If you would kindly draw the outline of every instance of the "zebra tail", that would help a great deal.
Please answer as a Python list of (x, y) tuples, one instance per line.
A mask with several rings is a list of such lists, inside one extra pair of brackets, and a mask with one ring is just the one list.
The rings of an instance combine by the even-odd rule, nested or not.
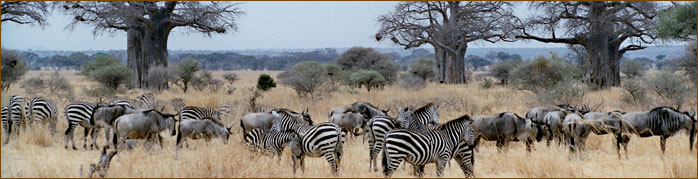
[(178, 148), (182, 138), (181, 123), (178, 127), (179, 133), (177, 133), (176, 148)]
[(117, 144), (118, 142), (117, 135), (117, 131), (114, 131), (112, 139), (113, 144), (115, 149), (119, 146)]

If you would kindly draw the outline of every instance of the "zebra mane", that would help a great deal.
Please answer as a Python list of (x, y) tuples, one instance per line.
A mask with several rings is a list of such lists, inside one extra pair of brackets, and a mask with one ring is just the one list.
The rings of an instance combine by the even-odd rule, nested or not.
[(274, 109), (271, 111), (286, 112), (290, 114), (296, 114), (294, 115), (300, 114), (292, 110), (285, 108), (276, 108), (278, 109)]
[(441, 130), (446, 129), (454, 125), (459, 125), (463, 123), (464, 122), (470, 122), (471, 120), (470, 116), (466, 114), (456, 119), (454, 119), (445, 123), (442, 124), (437, 127), (436, 130)]
[(416, 113), (423, 113), (430, 109), (430, 107), (434, 105), (434, 104), (430, 102), (414, 111), (413, 114)]

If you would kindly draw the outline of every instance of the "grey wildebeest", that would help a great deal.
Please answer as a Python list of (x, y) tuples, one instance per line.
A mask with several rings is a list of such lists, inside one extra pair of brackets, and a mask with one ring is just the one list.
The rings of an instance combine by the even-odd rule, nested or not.
[[(243, 134), (248, 132), (255, 128), (259, 128), (265, 131), (270, 131), (272, 123), (275, 117), (271, 112), (265, 112), (263, 113), (251, 113), (244, 115), (240, 122), (240, 125), (243, 131)], [(287, 109), (275, 109), (271, 111), (278, 111), (276, 112), (284, 111), (288, 112), (297, 122), (305, 124), (311, 125), (313, 124), (310, 116), (307, 112), (308, 109), (304, 110), (301, 114)]]
[(350, 133), (350, 132), (354, 134), (354, 136), (358, 136), (364, 133), (364, 127), (365, 125), (368, 121), (360, 114), (352, 112), (348, 112), (344, 113), (336, 113), (331, 116), (330, 115), (329, 122), (330, 122), (335, 124), (341, 128), (345, 133)]
[(661, 136), (660, 142), (662, 153), (664, 155), (666, 144), (666, 139), (678, 133), (679, 131), (684, 130), (689, 134), (689, 149), (692, 151), (696, 133), (696, 124), (695, 111), (693, 114), (686, 111), (682, 112), (670, 107), (658, 107), (648, 111), (640, 111), (627, 113), (622, 115), (622, 119), (628, 121), (633, 127), (633, 133), (641, 137)]
[[(630, 139), (629, 133), (633, 130), (631, 125), (628, 121), (622, 120), (623, 113), (619, 112), (610, 112), (606, 113), (600, 112), (591, 112), (584, 115), (582, 119), (586, 126), (588, 126), (590, 131), (596, 135), (600, 135), (613, 134), (616, 140), (616, 147), (619, 160), (621, 156), (620, 152), (621, 144), (625, 151), (626, 157), (628, 159), (627, 146)], [(579, 136), (585, 138), (591, 133), (590, 132), (586, 132), (585, 136)]]
[(181, 120), (178, 127), (180, 132), (177, 135), (177, 148), (181, 148), (182, 142), (188, 138), (197, 139), (205, 138), (208, 142), (212, 138), (220, 138), (226, 145), (230, 134), (230, 128), (226, 128), (221, 124), (217, 123), (212, 120), (205, 119), (205, 120), (189, 120)]
[(523, 118), (514, 113), (504, 112), (497, 115), (473, 116), (471, 124), (475, 132), (475, 144), (476, 146), (481, 138), (487, 141), (496, 141), (499, 151), (506, 147), (510, 141), (524, 141), (526, 145), (526, 149), (530, 152), (532, 143), (538, 135), (539, 130), (531, 120)]
[[(105, 147), (109, 147), (110, 136), (110, 132), (114, 121), (119, 117), (128, 113), (136, 111), (123, 105), (107, 105), (99, 104), (93, 108), (93, 112), (91, 116), (90, 122), (93, 127), (92, 130), (93, 133), (99, 133), (100, 128), (105, 128), (105, 136), (106, 142)], [(96, 139), (97, 135), (92, 135), (93, 144)], [(100, 147), (95, 144), (96, 149)]]
[(541, 141), (544, 137), (548, 142), (548, 147), (550, 144), (550, 140), (554, 139), (551, 131), (544, 118), (548, 113), (556, 111), (573, 111), (576, 109), (568, 104), (562, 104), (560, 105), (551, 106), (535, 107), (530, 109), (525, 115), (526, 119), (530, 119), (533, 123), (537, 124), (541, 129), (540, 131), (542, 131), (536, 139), (536, 141)]
[(164, 114), (158, 111), (152, 110), (138, 110), (138, 111), (118, 117), (113, 125), (114, 129), (114, 136), (112, 140), (115, 147), (118, 149), (120, 144), (123, 144), (127, 139), (136, 139), (157, 140), (159, 143), (159, 133), (167, 129), (174, 130), (175, 126), (175, 114)]

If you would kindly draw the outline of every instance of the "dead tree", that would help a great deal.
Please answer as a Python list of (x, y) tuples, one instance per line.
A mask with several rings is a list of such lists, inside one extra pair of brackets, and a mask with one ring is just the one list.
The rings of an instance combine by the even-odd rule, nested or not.
[[(95, 163), (90, 164), (90, 169), (89, 167), (87, 178), (93, 178), (94, 173), (98, 173), (97, 174), (100, 178), (104, 178), (105, 177), (110, 166), (110, 162), (115, 155), (117, 154), (117, 150), (116, 149), (108, 153), (106, 152), (107, 148), (105, 147), (104, 147), (101, 152), (99, 162), (95, 164)], [(81, 165), (80, 173), (80, 177), (83, 178), (82, 171), (82, 167)]]
[(0, 5), (2, 14), (1, 22), (12, 22), (20, 24), (37, 24), (42, 27), (43, 27), (47, 24), (46, 17), (49, 12), (49, 8), (50, 6), (48, 2), (40, 1), (2, 1)]
[(464, 60), (468, 42), (481, 40), (493, 43), (499, 41), (513, 41), (513, 27), (509, 25), (514, 21), (510, 2), (492, 1), (482, 2), (475, 1), (469, 2), (447, 1), (410, 1), (398, 3), (393, 12), (378, 18), (381, 27), (376, 35), (376, 40), (389, 39), (406, 49), (419, 47), (427, 43), (434, 47), (437, 62), (438, 78), (442, 82), (454, 84), (467, 83)]
[[(517, 26), (519, 30), (515, 38), (535, 40), (546, 43), (560, 43), (583, 46), (586, 53), (587, 61), (585, 65), (585, 79), (591, 83), (603, 87), (620, 86), (620, 58), (628, 51), (644, 49), (646, 44), (654, 43), (654, 18), (660, 10), (656, 2), (642, 1), (629, 1), (623, 2), (615, 1), (556, 1), (540, 2), (531, 2), (529, 8), (539, 10), (538, 14), (528, 19), (518, 21)], [(625, 46), (621, 48), (624, 42), (628, 42)]]

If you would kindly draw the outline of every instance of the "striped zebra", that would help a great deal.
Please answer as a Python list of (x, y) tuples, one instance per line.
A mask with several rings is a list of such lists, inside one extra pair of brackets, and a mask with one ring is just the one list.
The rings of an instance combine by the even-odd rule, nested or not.
[(178, 114), (179, 114), (181, 110), (187, 106), (187, 104), (185, 100), (181, 98), (174, 98), (176, 99), (172, 99), (170, 102), (172, 109)]
[[(384, 168), (384, 177), (390, 177), (394, 171), (404, 160), (414, 166), (415, 174), (419, 177), (423, 176), (424, 166), (429, 163), (437, 163), (437, 175), (442, 176), (445, 165), (455, 156), (463, 156), (459, 153), (455, 153), (460, 142), (465, 142), (465, 145), (471, 146), (474, 142), (474, 132), (472, 128), (469, 124), (470, 120), (469, 116), (465, 115), (441, 125), (433, 131), (423, 131), (419, 132), (402, 129), (393, 130), (387, 134), (384, 142), (382, 163)], [(463, 170), (466, 176), (472, 176), (472, 171)], [(470, 165), (472, 163), (462, 162), (458, 164)], [(460, 168), (472, 168), (472, 166)]]
[(133, 103), (130, 102), (130, 101), (122, 99), (117, 99), (113, 101), (109, 104), (112, 105), (114, 105), (123, 106), (127, 108), (134, 109), (136, 109), (133, 104)]
[(38, 97), (34, 97), (27, 103), (26, 107), (27, 111), (28, 123), (31, 125), (33, 121), (40, 122), (44, 124), (48, 124), (52, 136), (56, 133), (56, 124), (59, 119), (58, 112), (58, 107), (54, 101), (46, 98)]
[[(160, 106), (159, 102), (152, 93), (145, 93), (138, 97), (138, 100), (141, 108), (146, 109), (156, 109), (160, 108)], [(159, 110), (162, 111), (162, 109)]]
[(412, 107), (408, 107), (407, 110), (401, 112), (398, 116), (398, 120), (404, 122), (403, 127), (406, 129), (416, 131), (429, 130), (433, 130), (439, 124), (438, 105), (431, 103), (426, 104), (426, 105), (415, 110), (414, 111)]
[(288, 146), (291, 150), (292, 156), (297, 156), (301, 154), (302, 150), (300, 146), (299, 138), (297, 134), (293, 132), (282, 132), (270, 131), (266, 132), (262, 129), (257, 128), (245, 134), (244, 135), (244, 140), (249, 148), (253, 149), (260, 150), (265, 154), (272, 155), (277, 155), (280, 161), (284, 147)]
[[(75, 128), (79, 125), (85, 129), (84, 134), (84, 148), (87, 149), (87, 135), (91, 132), (95, 139), (98, 131), (94, 131), (94, 123), (90, 120), (92, 116), (94, 109), (96, 106), (92, 104), (83, 102), (72, 102), (65, 107), (64, 112), (68, 123), (68, 127), (65, 133), (65, 148), (67, 148), (69, 141), (72, 141), (72, 149), (77, 150), (73, 136)], [(96, 142), (94, 139), (90, 147), (91, 148), (96, 146)]]
[(623, 120), (627, 121), (633, 126), (634, 130), (632, 132), (641, 137), (661, 136), (660, 142), (662, 153), (663, 155), (665, 153), (666, 143), (666, 139), (672, 136), (680, 130), (687, 130), (689, 137), (689, 148), (692, 153), (696, 132), (696, 121), (695, 114), (692, 114), (686, 111), (682, 112), (670, 107), (658, 107), (648, 111), (643, 111), (627, 113), (621, 116)]
[[(402, 127), (403, 122), (397, 121), (398, 120), (386, 115), (382, 116), (378, 116), (374, 117), (369, 121), (367, 125), (369, 134), (369, 158), (370, 156), (369, 165), (369, 172), (372, 167), (376, 173), (378, 171), (377, 164), (377, 157), (381, 150), (383, 146), (383, 142), (386, 134), (394, 129), (398, 129)], [(400, 108), (399, 111), (403, 111)]]
[(9, 128), (11, 133), (12, 132), (16, 135), (18, 136), (20, 132), (19, 133), (19, 128), (26, 129), (26, 114), (23, 108), (23, 104), (25, 99), (23, 96), (14, 95), (10, 97), (10, 101), (8, 109), (9, 109), (8, 117), (11, 122), (10, 128)]
[(295, 174), (297, 161), (300, 160), (300, 165), (301, 171), (304, 171), (304, 157), (319, 157), (324, 156), (330, 165), (332, 172), (335, 176), (338, 175), (338, 166), (341, 162), (342, 148), (344, 142), (343, 133), (339, 127), (332, 123), (323, 123), (316, 125), (309, 125), (297, 122), (287, 111), (271, 111), (275, 118), (272, 124), (271, 131), (283, 132), (288, 131), (294, 131), (300, 138), (301, 154), (293, 157), (293, 170)]
[(179, 113), (179, 119), (182, 120), (192, 119), (197, 120), (208, 119), (219, 122), (220, 120), (220, 112), (217, 110), (208, 108), (189, 106), (185, 106)]
[(4, 107), (0, 108), (0, 114), (2, 121), (2, 126), (4, 131), (3, 135), (7, 138), (6, 139), (4, 142), (5, 144), (10, 141), (9, 140), (10, 130), (11, 122), (9, 119), (9, 111), (7, 106), (2, 106)]

